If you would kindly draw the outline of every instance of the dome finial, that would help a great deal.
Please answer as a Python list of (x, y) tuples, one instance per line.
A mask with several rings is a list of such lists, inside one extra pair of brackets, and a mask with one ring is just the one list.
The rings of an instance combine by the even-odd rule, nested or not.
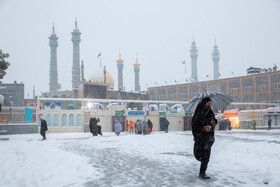
[(121, 48), (119, 48), (119, 59), (115, 62), (119, 63), (123, 63), (124, 61), (121, 56)]
[(53, 25), (52, 30), (54, 34), (55, 32), (55, 30), (54, 23), (53, 21)]
[(77, 16), (75, 19), (75, 28), (77, 28)]
[(136, 61), (134, 65), (135, 66), (140, 66), (139, 62), (138, 61), (138, 53), (136, 51)]

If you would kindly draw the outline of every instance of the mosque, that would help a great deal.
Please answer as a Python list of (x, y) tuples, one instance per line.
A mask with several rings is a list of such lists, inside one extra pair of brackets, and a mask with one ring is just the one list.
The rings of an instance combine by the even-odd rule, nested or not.
[(135, 88), (134, 92), (125, 92), (123, 82), (123, 74), (124, 60), (122, 59), (121, 52), (119, 52), (119, 58), (115, 61), (117, 62), (118, 76), (118, 89), (114, 91), (114, 79), (111, 74), (107, 71), (105, 66), (102, 65), (100, 56), (100, 65), (93, 74), (90, 80), (86, 81), (84, 77), (84, 66), (83, 61), (80, 62), (80, 51), (81, 33), (78, 28), (77, 19), (75, 22), (75, 27), (72, 33), (73, 52), (72, 75), (72, 90), (61, 91), (61, 86), (58, 82), (57, 57), (58, 38), (55, 32), (54, 24), (52, 28), (52, 33), (49, 38), (50, 54), (49, 88), (49, 92), (43, 93), (41, 97), (54, 98), (88, 98), (111, 99), (136, 99), (147, 100), (147, 93), (141, 93), (140, 80), (140, 64), (137, 57), (134, 65), (135, 79)]
[(219, 67), (220, 55), (216, 41), (212, 52), (213, 68), (213, 80), (203, 81), (199, 81), (198, 78), (197, 64), (198, 52), (195, 40), (193, 40), (190, 51), (191, 65), (191, 77), (188, 83), (172, 85), (160, 86), (152, 87), (148, 88), (148, 97), (150, 100), (173, 101), (181, 101), (190, 100), (198, 94), (205, 91), (210, 91), (221, 92), (232, 97), (234, 102), (247, 103), (280, 103), (280, 72), (275, 64), (273, 68), (264, 69), (253, 67), (249, 67), (247, 70), (247, 75), (238, 77), (225, 78), (221, 78)]

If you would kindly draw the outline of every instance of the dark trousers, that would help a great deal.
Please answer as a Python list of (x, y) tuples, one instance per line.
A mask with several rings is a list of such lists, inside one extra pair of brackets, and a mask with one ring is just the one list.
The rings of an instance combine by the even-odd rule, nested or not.
[(209, 160), (211, 153), (211, 148), (214, 142), (214, 138), (213, 136), (211, 140), (207, 139), (199, 140), (195, 141), (194, 146), (194, 155), (197, 160), (201, 162), (200, 170), (200, 174), (205, 174), (205, 172), (207, 168)]
[(45, 139), (46, 141), (46, 131), (42, 131), (41, 129), (40, 133), (42, 136), (44, 141)]
[(165, 129), (165, 133), (168, 133), (168, 126), (166, 126)]

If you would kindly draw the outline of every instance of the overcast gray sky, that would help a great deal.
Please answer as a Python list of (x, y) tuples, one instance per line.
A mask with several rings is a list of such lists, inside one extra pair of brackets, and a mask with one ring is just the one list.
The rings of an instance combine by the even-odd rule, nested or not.
[(58, 55), (58, 81), (62, 86), (62, 90), (71, 89), (72, 51), (71, 33), (74, 27), (75, 16), (78, 20), (78, 27), (81, 33), (80, 56), (85, 65), (85, 78), (89, 79), (99, 65), (98, 53), (102, 51), (102, 61), (114, 78), (115, 82), (115, 89), (117, 89), (117, 63), (119, 48), (121, 48), (124, 65), (124, 85), (127, 91), (134, 90), (134, 73), (133, 66), (138, 52), (138, 60), (141, 65), (140, 78), (141, 89), (145, 90), (149, 86), (155, 86), (155, 81), (160, 85), (165, 85), (166, 80), (168, 84), (183, 83), (185, 79), (184, 65), (180, 63), (186, 59), (187, 71), (187, 77), (191, 76), (189, 51), (191, 46), (193, 35), (197, 44), (198, 52), (198, 80), (210, 80), (205, 76), (209, 74), (213, 78), (213, 65), (211, 53), (213, 49), (215, 38), (220, 52), (220, 72), (223, 78), (232, 77), (232, 72), (237, 76), (246, 75), (246, 68), (253, 66), (264, 68), (272, 67), (275, 63), (280, 68), (280, 0), (214, 0), (210, 1), (194, 0), (104, 0), (97, 1), (89, 0), (76, 1), (72, 0), (0, 0), (0, 16), (1, 20), (0, 35), (0, 48), (3, 52), (11, 54), (8, 60), (11, 64), (2, 82), (9, 83), (15, 81), (25, 83), (25, 95), (32, 95), (32, 87), (36, 86), (36, 95), (49, 90), (50, 49), (48, 38), (52, 31), (52, 25), (54, 21), (56, 34), (59, 38)]

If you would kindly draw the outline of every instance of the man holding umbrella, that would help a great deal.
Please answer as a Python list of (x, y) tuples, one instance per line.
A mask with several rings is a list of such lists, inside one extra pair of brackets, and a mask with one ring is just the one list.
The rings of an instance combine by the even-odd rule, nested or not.
[(192, 131), (194, 138), (195, 143), (194, 144), (194, 155), (197, 160), (201, 162), (199, 177), (205, 179), (210, 179), (210, 177), (205, 173), (207, 168), (211, 152), (211, 148), (215, 140), (214, 135), (214, 130), (217, 123), (217, 119), (215, 119), (215, 116), (211, 108), (212, 102), (210, 98), (211, 97), (204, 97), (198, 104), (194, 113), (192, 120)]

